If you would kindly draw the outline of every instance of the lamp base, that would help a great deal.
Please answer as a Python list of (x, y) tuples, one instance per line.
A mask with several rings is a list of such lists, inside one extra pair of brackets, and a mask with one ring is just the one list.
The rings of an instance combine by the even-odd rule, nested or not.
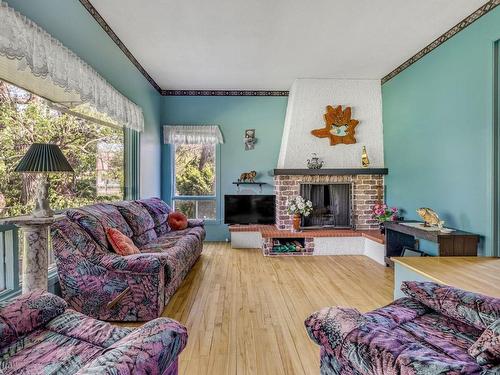
[(37, 183), (35, 199), (35, 206), (31, 216), (38, 218), (51, 217), (54, 215), (54, 211), (50, 207), (48, 196), (48, 192), (50, 185), (49, 179), (47, 174), (42, 174), (39, 178)]

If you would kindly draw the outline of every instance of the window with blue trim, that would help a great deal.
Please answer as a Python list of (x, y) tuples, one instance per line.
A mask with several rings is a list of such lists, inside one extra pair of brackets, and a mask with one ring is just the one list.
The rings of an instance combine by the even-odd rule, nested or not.
[(172, 162), (173, 190), (172, 202), (175, 209), (184, 213), (188, 218), (192, 218), (210, 220), (216, 220), (217, 216), (217, 164), (216, 160), (217, 156), (217, 145), (211, 144), (172, 144), (173, 152)]
[[(136, 199), (138, 194), (138, 157), (139, 134), (135, 131), (87, 117), (83, 118), (53, 107), (51, 102), (14, 85), (0, 80), (0, 218), (28, 214), (33, 210), (35, 188), (34, 175), (15, 173), (14, 169), (31, 144), (37, 142), (58, 144), (75, 171), (74, 175), (51, 174), (50, 206), (58, 211), (91, 203), (129, 199)], [(0, 300), (20, 292), (24, 241), (22, 230), (10, 225), (0, 225)], [(56, 266), (53, 254), (49, 246), (49, 276), (56, 280)]]

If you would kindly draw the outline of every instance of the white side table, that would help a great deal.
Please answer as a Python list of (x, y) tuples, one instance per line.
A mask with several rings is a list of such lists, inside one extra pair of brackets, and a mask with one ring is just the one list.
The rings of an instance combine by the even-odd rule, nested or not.
[(52, 217), (42, 218), (37, 218), (27, 215), (1, 219), (0, 224), (6, 224), (15, 225), (23, 230), (24, 234), (24, 248), (22, 258), (23, 269), (22, 270), (22, 293), (30, 292), (35, 289), (41, 289), (46, 291), (48, 288), (48, 234), (50, 225), (57, 221), (61, 220), (66, 216), (62, 215), (56, 215)]

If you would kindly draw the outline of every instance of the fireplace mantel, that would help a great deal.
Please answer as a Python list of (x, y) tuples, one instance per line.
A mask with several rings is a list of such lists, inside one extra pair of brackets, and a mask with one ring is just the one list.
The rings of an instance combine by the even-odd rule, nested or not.
[(274, 176), (283, 175), (300, 175), (304, 176), (309, 175), (349, 175), (388, 175), (388, 168), (353, 168), (349, 169), (345, 168), (336, 168), (334, 169), (274, 169)]

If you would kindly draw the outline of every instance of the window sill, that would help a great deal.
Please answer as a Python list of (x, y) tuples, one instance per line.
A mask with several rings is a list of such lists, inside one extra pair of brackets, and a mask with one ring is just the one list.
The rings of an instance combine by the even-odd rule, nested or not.
[(217, 196), (188, 196), (184, 195), (182, 196), (175, 196), (170, 199), (173, 200), (195, 200), (204, 201), (217, 200)]
[[(54, 267), (48, 271), (48, 292), (59, 295), (57, 292), (59, 288), (59, 282), (57, 273), (57, 269)], [(7, 301), (18, 296), (22, 294), (22, 289), (21, 288), (14, 290), (5, 290), (0, 293), (0, 301)]]
[(7, 301), (21, 294), (21, 290), (20, 289), (18, 290), (5, 290), (0, 292), (0, 302), (5, 301)]
[(208, 220), (204, 220), (204, 223), (207, 225), (217, 225), (221, 224), (221, 220), (219, 219), (212, 219)]

